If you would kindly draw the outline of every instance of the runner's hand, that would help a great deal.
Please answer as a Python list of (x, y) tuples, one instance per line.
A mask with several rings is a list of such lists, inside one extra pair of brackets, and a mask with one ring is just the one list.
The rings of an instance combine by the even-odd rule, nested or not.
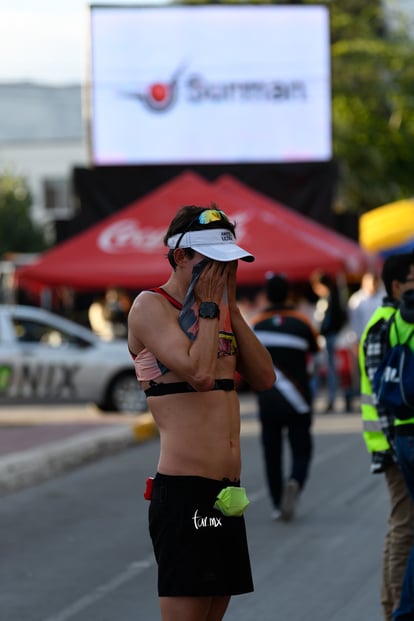
[(195, 286), (195, 295), (198, 302), (200, 303), (205, 301), (214, 302), (219, 305), (222, 299), (224, 290), (228, 277), (228, 263), (215, 261), (211, 261), (203, 270)]

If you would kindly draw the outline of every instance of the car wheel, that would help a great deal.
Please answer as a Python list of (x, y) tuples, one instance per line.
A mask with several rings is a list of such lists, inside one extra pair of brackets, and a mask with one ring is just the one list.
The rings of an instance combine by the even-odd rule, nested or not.
[(105, 412), (136, 413), (143, 412), (148, 409), (146, 400), (146, 396), (144, 392), (140, 387), (134, 373), (124, 373), (114, 378), (109, 385), (106, 393), (106, 397), (103, 403), (97, 405), (101, 410)]

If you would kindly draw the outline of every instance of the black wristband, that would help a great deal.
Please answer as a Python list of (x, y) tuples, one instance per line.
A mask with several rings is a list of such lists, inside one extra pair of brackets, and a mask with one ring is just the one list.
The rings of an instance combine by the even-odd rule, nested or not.
[(213, 302), (201, 302), (199, 309), (199, 317), (201, 318), (212, 319), (219, 318), (220, 314), (220, 310), (218, 305)]

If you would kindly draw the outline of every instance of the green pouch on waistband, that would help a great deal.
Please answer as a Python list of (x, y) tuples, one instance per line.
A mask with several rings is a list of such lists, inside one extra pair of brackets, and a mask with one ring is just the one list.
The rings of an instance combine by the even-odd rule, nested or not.
[(216, 499), (214, 507), (222, 512), (226, 516), (240, 517), (250, 503), (247, 497), (246, 492), (244, 487), (236, 487), (230, 486), (221, 490)]

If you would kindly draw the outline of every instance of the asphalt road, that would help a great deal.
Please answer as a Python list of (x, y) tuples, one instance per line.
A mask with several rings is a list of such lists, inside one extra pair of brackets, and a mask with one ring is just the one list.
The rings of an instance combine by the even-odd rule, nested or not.
[[(0, 498), (0, 620), (5, 621), (153, 621), (160, 619), (156, 594), (156, 569), (147, 530), (147, 504), (142, 495), (146, 477), (155, 471), (159, 441), (155, 439), (33, 487)], [(315, 425), (315, 452), (311, 478), (301, 500), (297, 519), (290, 524), (270, 522), (270, 504), (266, 492), (256, 418), (252, 411), (243, 417), (243, 481), (251, 501), (246, 518), (255, 585), (255, 593), (233, 598), (226, 616), (227, 621), (286, 621), (374, 621), (382, 618), (379, 597), (381, 553), (387, 515), (387, 495), (382, 477), (369, 475), (369, 462), (360, 434), (360, 421), (357, 415), (338, 415), (318, 416)]]

